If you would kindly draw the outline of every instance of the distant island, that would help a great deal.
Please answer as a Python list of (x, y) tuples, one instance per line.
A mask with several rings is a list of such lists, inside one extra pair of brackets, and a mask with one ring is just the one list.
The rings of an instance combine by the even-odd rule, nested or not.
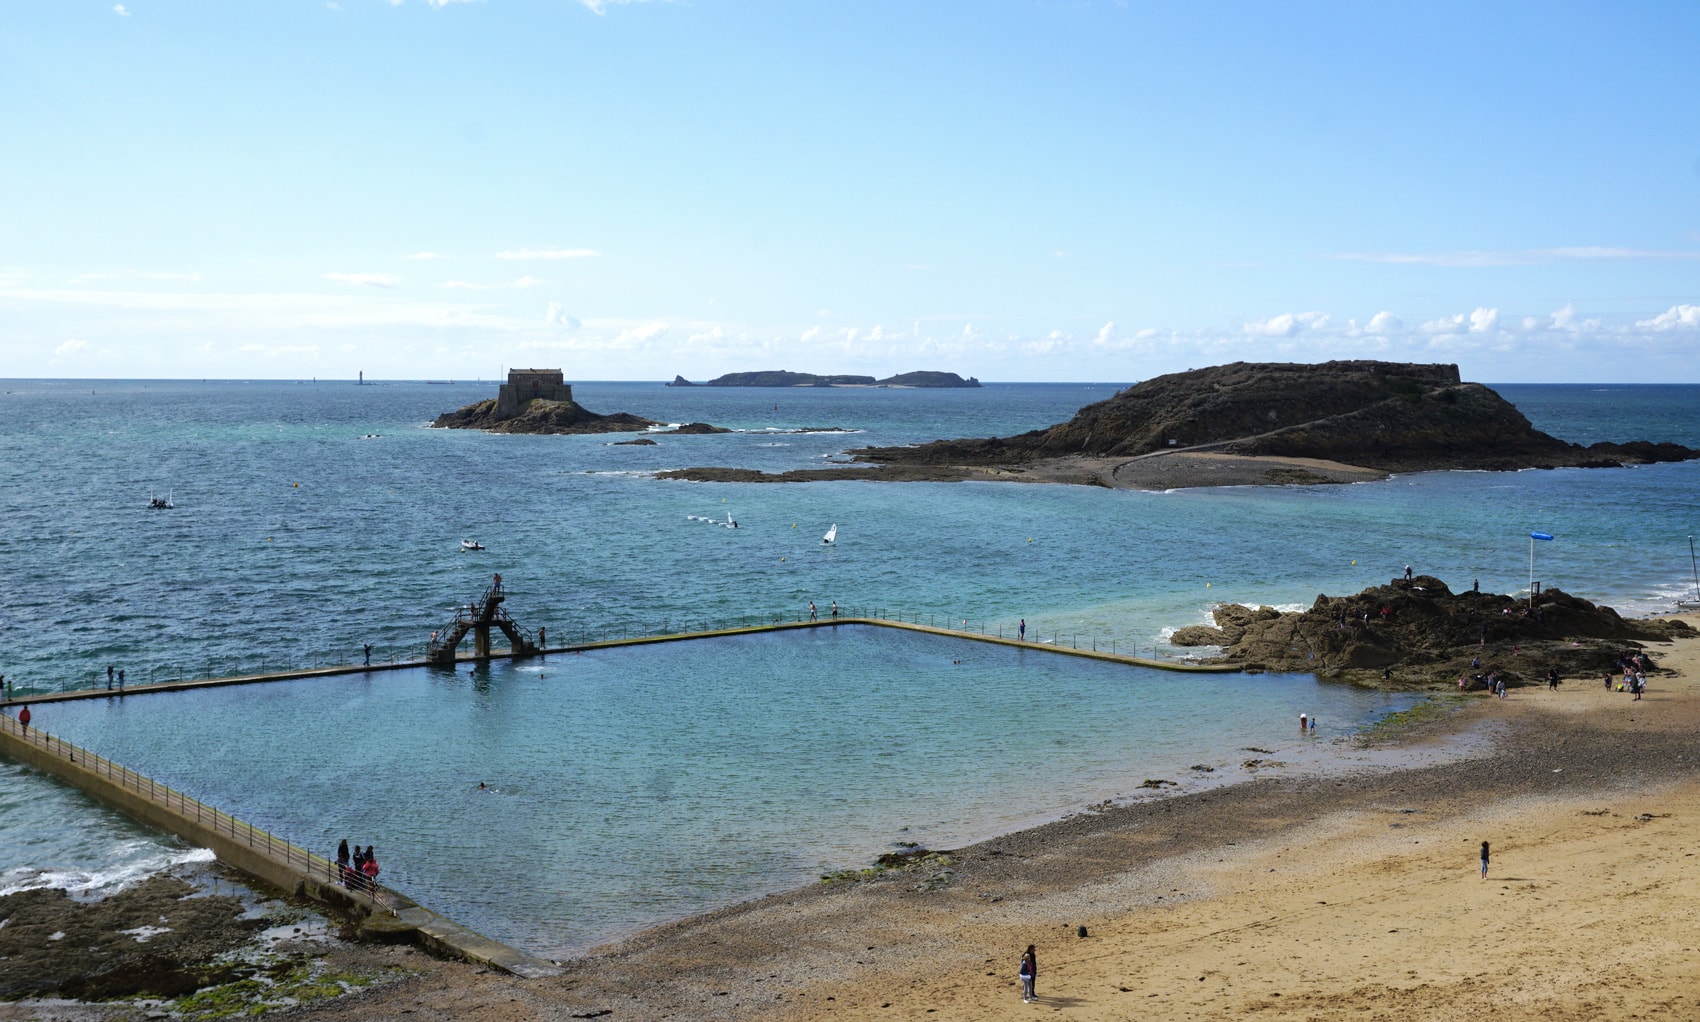
[[(1165, 489), (1203, 486), (1342, 483), (1381, 478), (1396, 472), (1618, 466), (1699, 459), (1700, 451), (1671, 442), (1570, 444), (1535, 429), (1517, 409), (1485, 385), (1462, 382), (1457, 365), (1335, 360), (1324, 364), (1238, 363), (1156, 377), (1081, 409), (1070, 421), (1012, 437), (944, 440), (908, 447), (866, 448), (851, 452), (865, 479), (987, 479), (1076, 483), (1132, 489)], [(663, 477), (703, 480), (727, 479), (730, 469), (702, 468), (663, 473)], [(761, 482), (843, 477), (845, 469), (761, 476)], [(736, 478), (757, 482), (741, 469)]]
[[(602, 415), (586, 409), (573, 400), (571, 386), (565, 383), (562, 371), (557, 369), (510, 370), (508, 382), (499, 386), (498, 396), (441, 415), (431, 424), (435, 428), (475, 429), (499, 433), (532, 434), (596, 434), (620, 432), (654, 431), (666, 423), (623, 412)], [(660, 434), (695, 434), (728, 433), (728, 429), (703, 423), (690, 423), (671, 430), (661, 430)]]
[(903, 373), (881, 380), (871, 376), (845, 375), (822, 375), (781, 371), (729, 373), (702, 384), (694, 383), (678, 375), (667, 387), (873, 387), (912, 388), (979, 388), (982, 384), (974, 377), (964, 378), (954, 373), (926, 371)]

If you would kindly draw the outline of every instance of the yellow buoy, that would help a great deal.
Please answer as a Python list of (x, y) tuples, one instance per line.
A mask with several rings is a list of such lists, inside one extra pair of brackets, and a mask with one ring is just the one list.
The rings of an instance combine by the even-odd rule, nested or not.
[(781, 558), (782, 562), (783, 562), (787, 559), (784, 557)]
[(1211, 588), (1211, 583), (1207, 582), (1206, 585), (1207, 588)]
[(1350, 563), (1354, 566), (1358, 565), (1357, 564), (1357, 561), (1355, 559)]

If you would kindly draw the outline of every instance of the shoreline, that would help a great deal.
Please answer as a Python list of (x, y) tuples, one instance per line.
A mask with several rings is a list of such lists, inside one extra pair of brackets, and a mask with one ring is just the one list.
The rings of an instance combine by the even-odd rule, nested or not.
[[(1496, 730), (1482, 754), (1395, 769), (1380, 767), (1257, 779), (1077, 814), (847, 884), (816, 884), (665, 924), (566, 962), (562, 979), (533, 981), (497, 976), (465, 963), (406, 957), (406, 980), (296, 1012), (302, 1017), (351, 1020), (433, 1010), (481, 1020), (526, 1017), (698, 1018), (991, 1017), (1033, 1010), (1016, 999), (1012, 964), (1022, 945), (1040, 945), (1042, 1002), (1087, 1017), (1181, 1018), (1208, 1005), (1217, 1017), (1327, 1017), (1329, 1011), (1396, 1008), (1465, 1011), (1512, 997), (1509, 1018), (1550, 1018), (1568, 995), (1656, 1010), (1696, 975), (1693, 962), (1649, 976), (1615, 953), (1573, 963), (1553, 1001), (1516, 1001), (1528, 974), (1458, 967), (1449, 942), (1476, 940), (1469, 929), (1411, 940), (1354, 929), (1366, 915), (1423, 918), (1451, 903), (1450, 884), (1476, 883), (1456, 895), (1492, 907), (1510, 898), (1540, 918), (1544, 938), (1566, 931), (1564, 912), (1586, 912), (1588, 940), (1610, 948), (1665, 940), (1643, 919), (1619, 933), (1598, 902), (1618, 888), (1595, 877), (1594, 887), (1535, 875), (1556, 854), (1625, 863), (1611, 879), (1658, 878), (1667, 864), (1645, 861), (1653, 844), (1676, 847), (1700, 833), (1683, 809), (1700, 805), (1700, 757), (1689, 750), (1700, 723), (1700, 639), (1650, 645), (1662, 667), (1643, 703), (1573, 680), (1556, 693), (1525, 689), (1504, 702), (1482, 698), (1383, 747), (1395, 759)], [(1495, 838), (1496, 857), (1517, 879), (1505, 890), (1476, 881), (1473, 845), (1478, 833)], [(0, 1003), (0, 1017), (123, 1018), (127, 1009), (94, 1004), (23, 1016)], [(400, 949), (351, 944), (343, 952), (376, 968), (395, 968)], [(1358, 952), (1339, 940), (1373, 943), (1386, 960), (1358, 966)], [(1631, 890), (1657, 909), (1662, 881)], [(1314, 902), (1355, 906), (1343, 916)], [(1196, 931), (1178, 950), (1171, 935)]]

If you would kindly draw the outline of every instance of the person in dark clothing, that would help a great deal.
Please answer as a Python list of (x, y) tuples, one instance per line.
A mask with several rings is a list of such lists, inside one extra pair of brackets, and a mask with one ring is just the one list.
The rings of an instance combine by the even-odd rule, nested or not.
[(1483, 841), (1481, 845), (1480, 858), (1480, 864), (1481, 876), (1484, 880), (1488, 873), (1490, 853), (1489, 852), (1489, 842)]
[(370, 643), (368, 643), (363, 645), (364, 662), (363, 663), (364, 666), (370, 666), (371, 660), (371, 653), (372, 647)]
[(1021, 958), (1018, 974), (1022, 984), (1024, 1002), (1029, 1002), (1036, 999), (1036, 982), (1037, 970), (1035, 949), (1033, 945), (1029, 945)]

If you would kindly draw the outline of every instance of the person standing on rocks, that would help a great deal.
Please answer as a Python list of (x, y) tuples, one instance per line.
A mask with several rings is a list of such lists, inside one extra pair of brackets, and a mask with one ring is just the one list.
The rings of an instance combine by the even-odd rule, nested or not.
[(1413, 578), (1413, 573), (1412, 568), (1408, 563), (1404, 567), (1404, 577), (1406, 581), (1411, 581)]
[(1029, 1003), (1037, 999), (1035, 987), (1037, 972), (1035, 946), (1029, 945), (1021, 958), (1018, 973), (1022, 986), (1024, 1003)]

